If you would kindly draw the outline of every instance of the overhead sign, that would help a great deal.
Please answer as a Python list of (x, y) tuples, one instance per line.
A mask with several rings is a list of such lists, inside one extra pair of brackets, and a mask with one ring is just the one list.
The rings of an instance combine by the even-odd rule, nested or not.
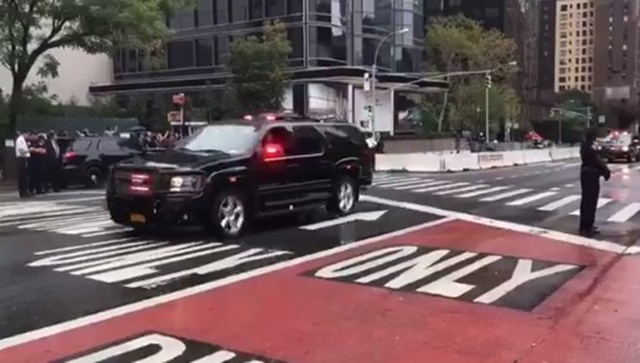
[(174, 94), (173, 97), (173, 103), (179, 105), (184, 105), (185, 101), (185, 97), (184, 93), (180, 93), (178, 94)]
[(167, 113), (167, 120), (169, 123), (180, 122), (181, 120), (181, 112), (179, 111), (171, 111)]
[(304, 273), (304, 275), (321, 279), (387, 289), (442, 297), (477, 303), (507, 307), (526, 311), (530, 311), (581, 270), (582, 266), (495, 255), (445, 249), (437, 249), (411, 245), (402, 245), (379, 249)]
[(236, 362), (241, 363), (285, 363), (281, 361), (227, 349), (214, 345), (189, 339), (175, 337), (159, 333), (148, 333), (141, 336), (128, 339), (121, 341), (60, 360), (59, 362), (74, 363), (117, 362), (152, 362), (157, 363), (180, 362), (189, 363), (193, 362), (226, 363)]

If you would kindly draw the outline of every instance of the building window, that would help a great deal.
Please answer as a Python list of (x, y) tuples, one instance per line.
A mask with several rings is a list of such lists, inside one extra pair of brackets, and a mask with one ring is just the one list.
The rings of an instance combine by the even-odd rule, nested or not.
[(194, 41), (174, 41), (168, 43), (168, 65), (169, 69), (189, 68), (194, 66)]
[(568, 11), (567, 10), (567, 6), (568, 5), (565, 4), (561, 5), (560, 10), (564, 12)]
[(263, 0), (250, 0), (250, 18), (255, 20), (256, 19), (260, 19), (264, 18), (264, 5)]
[(200, 67), (213, 66), (213, 56), (214, 42), (213, 38), (207, 38), (205, 39), (196, 39), (196, 49), (195, 47), (196, 54), (196, 66)]
[(232, 0), (230, 3), (231, 7), (230, 8), (230, 16), (231, 22), (243, 22), (249, 20), (249, 7), (248, 0)]
[(215, 24), (214, 4), (214, 0), (199, 0), (197, 8), (197, 27), (205, 27), (210, 26)]
[(281, 16), (286, 14), (286, 2), (283, 0), (265, 0), (265, 9), (266, 17), (274, 17)]
[(559, 77), (558, 81), (560, 82), (558, 83), (566, 83), (566, 77), (562, 76), (563, 77)]
[(298, 0), (287, 0), (287, 14), (291, 15), (294, 14), (301, 14), (303, 11), (303, 6), (302, 1)]
[(180, 10), (171, 15), (169, 21), (169, 27), (174, 30), (190, 29), (195, 28), (195, 14), (193, 10)]
[(216, 2), (215, 14), (216, 16), (216, 23), (219, 24), (225, 24), (229, 23), (229, 4), (228, 0), (215, 0)]

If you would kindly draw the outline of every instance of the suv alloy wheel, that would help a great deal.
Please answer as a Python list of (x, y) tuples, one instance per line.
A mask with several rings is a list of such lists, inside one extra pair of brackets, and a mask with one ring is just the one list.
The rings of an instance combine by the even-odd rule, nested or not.
[(330, 199), (327, 205), (327, 211), (340, 215), (345, 215), (351, 213), (355, 208), (356, 203), (358, 199), (358, 189), (356, 184), (352, 178), (347, 176), (341, 176), (337, 181), (335, 185), (333, 194)]
[(243, 234), (246, 228), (247, 222), (247, 211), (245, 206), (244, 199), (241, 194), (233, 190), (228, 190), (218, 193), (214, 198), (211, 213), (211, 221), (213, 229), (222, 237), (231, 238), (236, 238)]

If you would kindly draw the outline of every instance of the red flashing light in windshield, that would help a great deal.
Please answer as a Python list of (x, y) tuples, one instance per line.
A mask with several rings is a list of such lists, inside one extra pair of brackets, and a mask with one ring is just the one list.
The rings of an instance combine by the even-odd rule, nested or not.
[(267, 114), (265, 117), (267, 121), (276, 121), (276, 116), (272, 114)]
[(246, 121), (250, 121), (254, 118), (250, 115), (246, 115), (242, 118)]
[(272, 143), (265, 145), (263, 149), (265, 159), (269, 159), (278, 158), (284, 156), (284, 151), (281, 145)]

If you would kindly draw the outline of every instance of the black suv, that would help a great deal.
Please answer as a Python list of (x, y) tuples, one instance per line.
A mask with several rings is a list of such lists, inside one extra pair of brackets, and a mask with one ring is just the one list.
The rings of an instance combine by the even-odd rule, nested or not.
[(151, 155), (145, 155), (119, 163), (111, 170), (107, 188), (107, 206), (113, 221), (139, 229), (154, 225), (161, 226), (176, 224), (200, 224), (211, 227), (224, 237), (236, 237), (243, 233), (250, 218), (295, 212), (325, 205), (329, 212), (341, 215), (350, 213), (354, 208), (362, 188), (372, 183), (374, 151), (368, 148), (364, 135), (357, 127), (346, 123), (324, 123), (295, 120), (276, 121), (259, 118), (251, 120), (231, 121), (207, 126), (179, 143), (174, 149)]
[(62, 164), (62, 178), (61, 182), (63, 187), (79, 183), (83, 184), (87, 187), (101, 185), (106, 179), (108, 170), (113, 164), (133, 157), (142, 153), (141, 148), (132, 146), (130, 140), (117, 137), (84, 137), (76, 139), (66, 140), (64, 144), (60, 142), (61, 150), (63, 151)]

